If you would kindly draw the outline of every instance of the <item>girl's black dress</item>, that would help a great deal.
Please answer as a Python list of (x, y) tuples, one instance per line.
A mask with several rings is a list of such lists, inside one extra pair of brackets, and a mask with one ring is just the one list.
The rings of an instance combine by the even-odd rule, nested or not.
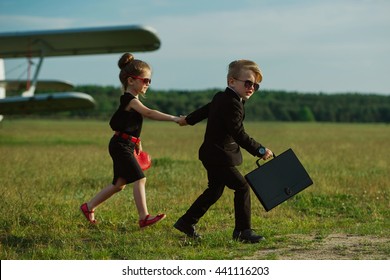
[[(126, 140), (119, 136), (114, 135), (109, 142), (109, 152), (113, 162), (113, 170), (114, 174), (112, 184), (115, 184), (118, 178), (124, 178), (127, 184), (134, 182), (145, 177), (143, 172), (134, 156), (134, 152), (135, 144), (129, 140)], [(117, 132), (125, 133), (134, 137), (139, 138), (141, 133), (142, 128), (143, 118), (141, 114), (134, 110), (126, 111), (125, 109), (131, 100), (135, 98), (132, 94), (126, 92), (121, 96), (119, 107), (110, 120), (110, 125), (113, 130)]]

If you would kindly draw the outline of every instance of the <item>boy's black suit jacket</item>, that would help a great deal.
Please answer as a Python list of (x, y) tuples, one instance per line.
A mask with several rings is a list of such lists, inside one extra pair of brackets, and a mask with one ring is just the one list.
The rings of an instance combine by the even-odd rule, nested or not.
[(259, 156), (258, 148), (262, 145), (257, 142), (246, 133), (243, 125), (243, 121), (245, 117), (244, 104), (239, 96), (231, 88), (226, 88), (225, 92), (218, 92), (213, 98), (211, 102), (189, 114), (186, 118), (188, 124), (193, 125), (207, 118), (208, 118), (204, 141), (199, 150), (199, 159), (204, 163), (208, 165), (216, 165), (235, 166), (242, 164), (242, 155), (240, 149), (242, 147), (254, 156)]

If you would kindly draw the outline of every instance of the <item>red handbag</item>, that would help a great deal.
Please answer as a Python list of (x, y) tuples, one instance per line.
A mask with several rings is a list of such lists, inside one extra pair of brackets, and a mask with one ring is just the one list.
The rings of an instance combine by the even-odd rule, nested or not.
[(142, 170), (144, 171), (150, 168), (151, 166), (151, 158), (149, 154), (147, 152), (143, 151), (141, 151), (138, 155), (134, 149), (134, 156), (138, 162)]

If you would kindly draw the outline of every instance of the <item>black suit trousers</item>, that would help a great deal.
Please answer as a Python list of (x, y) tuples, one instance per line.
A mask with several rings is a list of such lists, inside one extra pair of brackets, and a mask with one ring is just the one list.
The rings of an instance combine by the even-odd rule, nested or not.
[(225, 187), (226, 186), (234, 191), (235, 228), (237, 230), (251, 229), (251, 210), (250, 187), (245, 179), (241, 174), (236, 167), (232, 166), (208, 165), (204, 163), (203, 164), (207, 171), (208, 179), (208, 187), (195, 201), (182, 217), (183, 221), (189, 224), (196, 224), (199, 220), (207, 211), (222, 195)]

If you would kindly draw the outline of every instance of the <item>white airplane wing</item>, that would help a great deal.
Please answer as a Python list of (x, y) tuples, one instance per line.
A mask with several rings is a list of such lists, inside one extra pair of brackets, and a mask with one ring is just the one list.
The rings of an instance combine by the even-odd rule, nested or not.
[(78, 92), (63, 92), (65, 93), (43, 94), (39, 94), (29, 97), (24, 97), (20, 96), (10, 97), (0, 100), (0, 115), (10, 115), (29, 114), (43, 112), (49, 112), (64, 111), (75, 110), (90, 109), (95, 106), (95, 101), (90, 95)]
[(0, 58), (35, 57), (39, 57), (43, 54), (44, 57), (55, 56), (80, 55), (102, 54), (126, 52), (133, 52), (152, 51), (160, 48), (160, 41), (154, 30), (145, 26), (118, 26), (114, 27), (82, 28), (78, 29), (56, 30), (38, 31), (18, 32), (0, 33)]
[(160, 40), (154, 30), (150, 27), (135, 25), (130, 26), (123, 26), (73, 29), (0, 33), (0, 59), (5, 58), (39, 57), (40, 59), (30, 88), (23, 92), (21, 97), (9, 97), (5, 98), (5, 89), (18, 89), (26, 81), (18, 81), (6, 80), (2, 71), (4, 69), (0, 69), (0, 114), (23, 114), (48, 111), (59, 111), (92, 108), (95, 104), (94, 98), (84, 93), (70, 92), (63, 92), (51, 94), (40, 94), (34, 95), (36, 88), (55, 90), (69, 90), (74, 87), (66, 82), (56, 81), (46, 81), (40, 82), (37, 78), (44, 57), (103, 54), (130, 52), (143, 52), (157, 50), (160, 46)]
[[(38, 80), (36, 90), (39, 91), (69, 91), (73, 89), (74, 85), (70, 83), (65, 81), (53, 80)], [(0, 87), (1, 87), (8, 91), (22, 91), (26, 89), (26, 86), (29, 81), (25, 80), (0, 80)]]

